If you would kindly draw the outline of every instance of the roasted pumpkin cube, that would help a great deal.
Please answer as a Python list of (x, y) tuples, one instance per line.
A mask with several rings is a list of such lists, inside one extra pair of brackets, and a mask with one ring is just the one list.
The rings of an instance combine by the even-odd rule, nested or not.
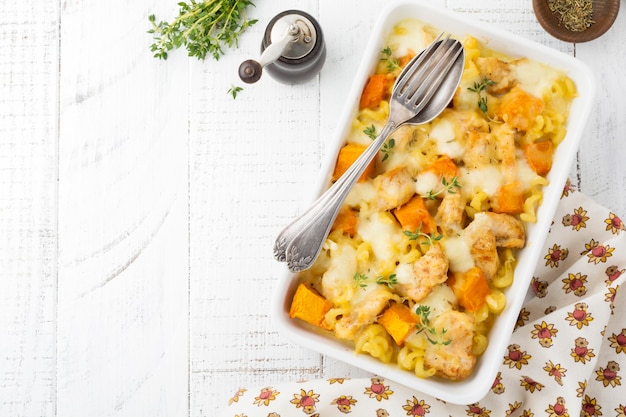
[(331, 309), (333, 305), (316, 291), (308, 285), (304, 283), (300, 283), (297, 288), (292, 300), (289, 315), (292, 318), (297, 318), (316, 326), (326, 329), (329, 329), (325, 321), (325, 314)]
[(545, 141), (526, 144), (523, 148), (524, 154), (529, 165), (538, 175), (545, 176), (551, 169), (554, 153), (554, 145), (552, 141), (549, 140)]
[(419, 229), (422, 232), (428, 234), (436, 232), (436, 224), (433, 218), (427, 208), (424, 200), (420, 195), (416, 195), (404, 205), (392, 211), (393, 213), (404, 230), (408, 230), (414, 232)]
[(462, 273), (455, 273), (449, 283), (460, 305), (470, 312), (476, 312), (482, 307), (485, 302), (485, 298), (491, 293), (487, 280), (482, 270), (477, 267), (473, 267)]
[[(367, 146), (354, 143), (349, 143), (342, 147), (339, 152), (337, 160), (332, 177), (333, 181), (335, 181), (344, 174), (365, 150)], [(360, 182), (364, 181), (371, 177), (375, 169), (375, 160), (372, 160), (358, 180)]]
[(416, 326), (420, 321), (416, 314), (413, 313), (409, 308), (402, 304), (393, 302), (389, 306), (378, 319), (378, 323), (382, 325), (398, 345), (402, 345), (409, 334), (415, 330)]
[(509, 125), (518, 130), (523, 131), (527, 131), (533, 124), (537, 116), (543, 112), (545, 105), (542, 100), (530, 94), (518, 87), (514, 87), (511, 91), (503, 96), (500, 105), (498, 112), (498, 116)]
[(392, 80), (386, 74), (376, 74), (369, 77), (361, 96), (359, 106), (360, 109), (369, 108), (375, 108), (379, 106), (381, 101), (389, 96), (389, 87), (391, 86)]
[(523, 206), (526, 199), (526, 192), (523, 188), (517, 181), (513, 181), (498, 188), (491, 202), (491, 205), (494, 212), (509, 214), (518, 214), (523, 212), (524, 210)]

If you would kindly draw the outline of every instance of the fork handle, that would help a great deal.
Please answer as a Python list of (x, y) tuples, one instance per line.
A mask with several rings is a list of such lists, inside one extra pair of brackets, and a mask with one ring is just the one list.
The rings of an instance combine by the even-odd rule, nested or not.
[(374, 140), (339, 179), (313, 203), (311, 207), (284, 229), (276, 239), (274, 247), (274, 255), (277, 260), (287, 262), (288, 269), (293, 272), (298, 272), (310, 268), (318, 256), (340, 209), (350, 191), (385, 142), (387, 138), (398, 126), (394, 123), (388, 120), (378, 137)]

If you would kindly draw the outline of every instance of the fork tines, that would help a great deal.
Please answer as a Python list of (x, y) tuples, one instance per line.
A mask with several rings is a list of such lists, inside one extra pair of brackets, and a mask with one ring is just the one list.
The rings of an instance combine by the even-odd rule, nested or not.
[[(462, 45), (458, 40), (451, 39), (450, 34), (445, 35), (442, 33), (425, 49), (408, 63), (399, 76), (396, 84), (394, 88), (394, 93), (403, 98), (406, 105), (415, 105), (420, 98), (423, 94), (418, 94), (420, 86), (424, 94), (431, 96), (439, 85), (462, 51)], [(429, 93), (429, 83), (432, 87), (433, 91)]]

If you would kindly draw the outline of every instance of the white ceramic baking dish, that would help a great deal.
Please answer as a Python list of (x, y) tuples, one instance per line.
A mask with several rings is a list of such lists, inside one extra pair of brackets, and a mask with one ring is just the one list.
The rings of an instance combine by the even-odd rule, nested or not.
[(434, 7), (417, 0), (394, 2), (384, 10), (372, 33), (349, 95), (346, 99), (346, 105), (321, 172), (316, 197), (327, 188), (337, 155), (350, 129), (351, 122), (357, 110), (359, 98), (368, 76), (372, 74), (377, 63), (386, 37), (393, 26), (402, 19), (413, 17), (461, 39), (468, 35), (475, 37), (489, 48), (512, 57), (527, 57), (565, 71), (577, 86), (578, 94), (572, 105), (567, 125), (567, 135), (556, 151), (552, 169), (547, 177), (550, 183), (545, 189), (544, 200), (537, 213), (538, 221), (527, 228), (527, 246), (519, 252), (514, 284), (505, 291), (508, 305), (497, 319), (489, 335), (489, 345), (486, 351), (479, 359), (471, 376), (462, 381), (454, 382), (434, 377), (421, 379), (393, 364), (387, 365), (365, 354), (358, 355), (354, 353), (353, 348), (330, 336), (323, 335), (297, 320), (290, 319), (288, 313), (291, 300), (297, 284), (296, 275), (286, 272), (278, 281), (272, 306), (274, 322), (281, 334), (292, 341), (314, 351), (330, 356), (448, 402), (458, 404), (468, 404), (476, 402), (486, 395), (500, 367), (520, 310), (523, 304), (554, 214), (591, 110), (595, 89), (594, 76), (583, 63), (570, 56), (481, 22), (475, 21), (447, 10)]

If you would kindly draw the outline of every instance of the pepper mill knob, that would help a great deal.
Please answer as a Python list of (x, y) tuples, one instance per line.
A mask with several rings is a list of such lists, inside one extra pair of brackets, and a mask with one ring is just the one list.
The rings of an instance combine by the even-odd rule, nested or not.
[(240, 65), (239, 70), (239, 76), (242, 81), (246, 83), (254, 83), (258, 81), (261, 77), (263, 68), (261, 64), (257, 61), (251, 59), (245, 61)]
[(305, 82), (317, 75), (324, 63), (326, 55), (325, 45), (321, 28), (315, 19), (307, 13), (297, 10), (287, 10), (274, 17), (267, 26), (261, 46), (261, 57), (258, 61), (252, 60), (244, 61), (239, 68), (239, 75), (242, 81), (249, 83), (253, 83), (259, 80), (265, 67), (273, 78), (280, 82), (288, 84), (293, 84)]

